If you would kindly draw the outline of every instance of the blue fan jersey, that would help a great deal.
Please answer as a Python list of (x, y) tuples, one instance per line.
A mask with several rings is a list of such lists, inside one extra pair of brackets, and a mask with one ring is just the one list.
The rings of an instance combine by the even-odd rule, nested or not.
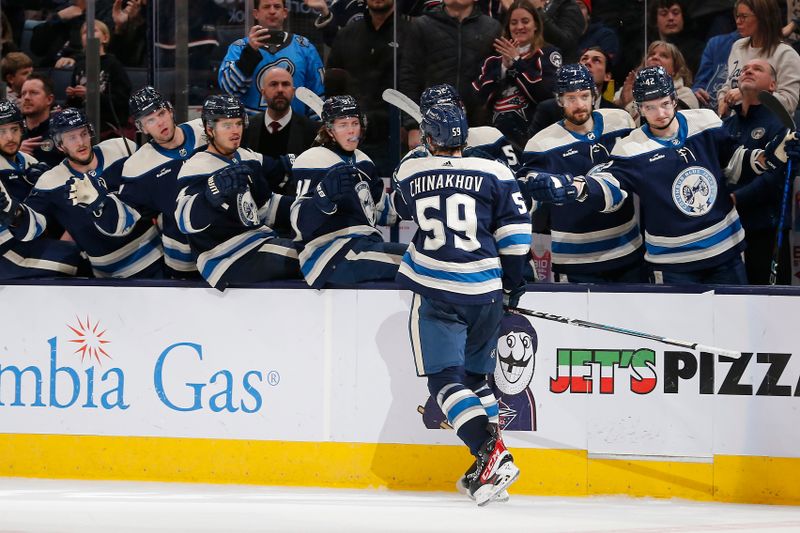
[[(306, 38), (295, 34), (290, 34), (290, 43), (284, 47), (279, 47), (274, 54), (262, 47), (258, 50), (261, 58), (253, 72), (243, 72), (237, 64), (245, 47), (249, 47), (247, 37), (238, 40), (230, 45), (221, 65), (218, 76), (219, 86), (227, 93), (239, 97), (248, 112), (254, 114), (265, 110), (267, 106), (260, 89), (262, 78), (268, 69), (278, 66), (285, 69), (292, 75), (294, 87), (306, 87), (320, 96), (324, 96), (323, 65), (315, 46)], [(310, 110), (295, 97), (291, 104), (294, 111), (302, 115), (311, 115)]]
[[(597, 273), (629, 266), (642, 260), (642, 239), (632, 199), (627, 197), (613, 211), (601, 212), (595, 207), (584, 202), (572, 202), (562, 205), (550, 205), (553, 272), (569, 274)], [(523, 160), (526, 171), (541, 171), (558, 174), (585, 175), (594, 166), (609, 161), (611, 152), (619, 139), (628, 135), (635, 126), (629, 114), (623, 110), (613, 109), (603, 109), (592, 112), (593, 130), (585, 134), (575, 133), (565, 129), (563, 120), (544, 129), (534, 136), (526, 145)], [(532, 210), (539, 206), (534, 201)]]
[(496, 301), (501, 295), (501, 289), (516, 287), (521, 281), (523, 268), (530, 250), (531, 224), (525, 203), (512, 172), (502, 163), (481, 158), (429, 156), (409, 159), (402, 163), (395, 175), (395, 204), (399, 217), (414, 220), (419, 227), (401, 263), (397, 278), (399, 284), (423, 296), (456, 304), (474, 305)]
[[(586, 178), (590, 197), (587, 201), (608, 212), (614, 211), (626, 200), (629, 191), (638, 194), (641, 201), (646, 250), (645, 260), (662, 271), (689, 272), (718, 266), (732, 259), (743, 250), (744, 231), (725, 184), (726, 174), (742, 172), (743, 149), (737, 150), (715, 113), (709, 110), (678, 111), (676, 118), (680, 127), (674, 139), (661, 139), (654, 136), (646, 125), (633, 131), (629, 136), (617, 142), (609, 163), (594, 168)], [(724, 174), (720, 161), (731, 161)], [(737, 160), (739, 169), (731, 168)]]

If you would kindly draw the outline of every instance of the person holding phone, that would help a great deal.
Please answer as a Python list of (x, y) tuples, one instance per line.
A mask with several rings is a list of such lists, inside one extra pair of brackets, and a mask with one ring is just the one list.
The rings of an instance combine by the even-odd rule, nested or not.
[[(229, 94), (239, 97), (250, 116), (267, 109), (267, 102), (260, 90), (262, 78), (270, 68), (278, 66), (292, 73), (294, 87), (306, 87), (322, 97), (324, 93), (323, 76), (323, 66), (320, 56), (313, 44), (305, 37), (283, 31), (283, 25), (289, 13), (284, 0), (255, 0), (253, 13), (256, 23), (250, 30), (247, 36), (232, 43), (229, 47), (218, 74), (219, 86)], [(305, 115), (313, 114), (303, 103), (296, 99), (292, 101), (293, 111)]]

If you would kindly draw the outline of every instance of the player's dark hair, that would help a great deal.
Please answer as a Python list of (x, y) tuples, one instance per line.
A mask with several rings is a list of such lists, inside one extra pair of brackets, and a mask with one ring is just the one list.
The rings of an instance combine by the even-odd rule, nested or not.
[(672, 6), (677, 5), (681, 8), (684, 24), (684, 31), (686, 30), (689, 23), (686, 2), (683, 0), (658, 0), (650, 4), (647, 23), (652, 28), (657, 28), (657, 21), (658, 11), (661, 9), (670, 9)]
[(34, 80), (38, 80), (42, 82), (44, 92), (48, 96), (53, 96), (55, 88), (53, 80), (49, 77), (42, 74), (37, 73), (33, 72), (27, 79), (26, 82)]
[[(260, 7), (261, 0), (254, 0), (253, 3), (253, 8), (255, 9), (259, 9)], [(287, 7), (286, 2), (286, 0), (281, 0), (281, 2), (284, 8), (286, 8)]]

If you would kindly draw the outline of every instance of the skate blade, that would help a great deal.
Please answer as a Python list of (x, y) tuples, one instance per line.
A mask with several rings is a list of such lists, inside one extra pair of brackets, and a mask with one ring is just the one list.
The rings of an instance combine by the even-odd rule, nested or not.
[(481, 487), (481, 489), (486, 488), (486, 491), (477, 490), (475, 496), (475, 500), (478, 506), (484, 506), (496, 500), (496, 498), (501, 492), (505, 492), (505, 489), (518, 479), (520, 472), (519, 468), (511, 462), (507, 462), (500, 467), (496, 472), (497, 480), (493, 485), (489, 486)]
[[(458, 493), (465, 495), (474, 501), (475, 499), (469, 492), (468, 488), (465, 484), (465, 478), (463, 475), (456, 483), (456, 488)], [(509, 501), (510, 496), (506, 489), (498, 492), (493, 501), (503, 503)]]

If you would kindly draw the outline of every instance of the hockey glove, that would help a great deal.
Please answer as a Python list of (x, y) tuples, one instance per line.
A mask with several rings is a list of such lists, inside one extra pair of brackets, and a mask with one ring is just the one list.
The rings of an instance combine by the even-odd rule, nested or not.
[(764, 151), (767, 166), (773, 171), (781, 167), (787, 162), (789, 157), (796, 159), (800, 147), (796, 138), (796, 133), (788, 130), (777, 135), (765, 146)]
[(20, 209), (20, 204), (11, 197), (4, 185), (0, 181), (0, 222), (4, 225), (9, 225)]
[(96, 175), (95, 171), (90, 171), (81, 178), (71, 178), (67, 181), (68, 189), (68, 198), (72, 203), (72, 205), (78, 205), (86, 208), (92, 212), (100, 210), (108, 195), (108, 191), (104, 180)]
[(334, 214), (337, 210), (338, 204), (346, 195), (355, 191), (355, 184), (361, 179), (358, 171), (354, 166), (341, 164), (336, 166), (329, 170), (326, 175), (315, 188), (312, 198), (319, 210), (325, 214), (330, 215)]
[(520, 187), (522, 191), (527, 197), (540, 202), (551, 203), (559, 205), (573, 201), (578, 197), (578, 190), (574, 184), (572, 176), (568, 174), (553, 174), (542, 172), (529, 172), (520, 182)]
[(503, 304), (504, 308), (516, 308), (522, 295), (526, 292), (525, 290), (526, 286), (524, 282), (517, 287), (512, 289), (503, 288)]
[(50, 170), (50, 166), (46, 163), (42, 162), (38, 162), (30, 166), (26, 169), (25, 176), (25, 180), (31, 185), (35, 185), (41, 175), (47, 171)]
[(226, 167), (212, 175), (208, 178), (206, 188), (204, 192), (207, 201), (215, 208), (227, 209), (229, 200), (233, 198), (238, 194), (247, 191), (252, 180), (251, 175), (252, 170), (248, 165), (242, 164), (235, 164)]

